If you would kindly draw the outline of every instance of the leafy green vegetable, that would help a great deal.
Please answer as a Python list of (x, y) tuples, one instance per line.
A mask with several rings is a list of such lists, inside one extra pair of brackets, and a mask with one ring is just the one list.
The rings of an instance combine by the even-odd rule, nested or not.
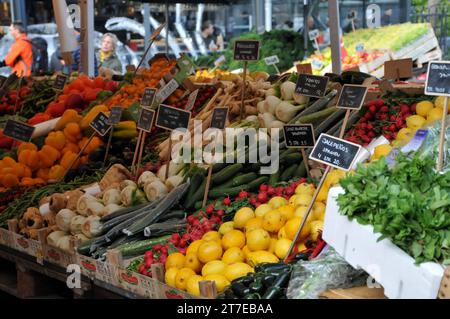
[(450, 264), (450, 173), (440, 174), (434, 171), (435, 160), (431, 157), (424, 157), (417, 154), (411, 158), (403, 154), (398, 154), (396, 166), (390, 169), (383, 158), (365, 167), (360, 165), (354, 175), (349, 175), (340, 182), (346, 193), (338, 197), (340, 212), (351, 219), (355, 218), (359, 223), (365, 225), (372, 224), (375, 232), (382, 233), (378, 240), (389, 238), (399, 247), (414, 257), (417, 263), (432, 261)]

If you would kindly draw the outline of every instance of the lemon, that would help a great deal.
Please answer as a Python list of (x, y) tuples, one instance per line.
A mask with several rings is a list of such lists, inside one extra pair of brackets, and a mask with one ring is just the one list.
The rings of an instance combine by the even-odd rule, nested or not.
[(258, 217), (262, 218), (264, 215), (264, 214), (273, 209), (267, 204), (261, 204), (255, 209), (255, 213), (256, 217)]
[(426, 118), (430, 110), (433, 109), (434, 106), (432, 102), (428, 101), (422, 101), (416, 104), (416, 113), (421, 116), (425, 118)]
[(425, 118), (419, 115), (413, 115), (409, 117), (406, 120), (407, 127), (411, 128), (413, 131), (417, 131), (419, 129), (424, 125), (426, 121)]
[(278, 210), (272, 210), (264, 215), (263, 220), (263, 228), (268, 231), (271, 232), (278, 232), (283, 226), (285, 222), (285, 220), (281, 214)]
[[(434, 104), (436, 108), (439, 108), (444, 109), (445, 97), (443, 96), (439, 96), (435, 99)], [(450, 112), (450, 107), (449, 109), (449, 114)]]
[(427, 123), (431, 124), (432, 123), (436, 121), (441, 120), (443, 116), (443, 109), (439, 108), (433, 108), (428, 114), (427, 119)]
[(225, 251), (222, 257), (222, 261), (227, 264), (231, 264), (237, 262), (244, 262), (245, 258), (245, 255), (243, 251), (238, 247), (231, 247)]
[(295, 206), (308, 206), (311, 201), (312, 201), (313, 196), (309, 194), (299, 194), (296, 199), (295, 204)]
[(207, 263), (202, 267), (201, 272), (202, 276), (205, 276), (213, 274), (223, 274), (226, 269), (227, 265), (226, 263), (220, 260), (215, 260)]
[(338, 184), (339, 184), (341, 177), (342, 179), (345, 175), (345, 172), (341, 170), (335, 169), (336, 170), (332, 170), (328, 175), (326, 179), (326, 184), (327, 182), (328, 186), (334, 186)]
[(250, 251), (265, 250), (269, 248), (270, 244), (270, 240), (271, 238), (269, 234), (266, 230), (262, 229), (257, 229), (252, 231), (247, 234), (247, 247)]
[(414, 132), (412, 129), (408, 128), (404, 128), (400, 129), (397, 135), (396, 140), (401, 141), (407, 142), (408, 141), (413, 137), (414, 133)]
[[(301, 224), (302, 220), (301, 218), (293, 218), (287, 222), (285, 226), (287, 238), (291, 240), (294, 240), (296, 234)], [(309, 222), (307, 221), (304, 226), (301, 233), (300, 232), (299, 238), (300, 240), (304, 239), (309, 235), (311, 227)]]
[(288, 201), (284, 198), (280, 196), (275, 196), (269, 200), (268, 204), (272, 209), (276, 209), (284, 205), (288, 204)]
[(294, 207), (293, 207), (289, 205), (285, 205), (278, 208), (278, 212), (281, 214), (285, 221), (286, 220), (291, 219), (294, 215), (294, 211), (295, 211)]
[[(308, 207), (306, 206), (300, 206), (298, 207), (297, 207), (294, 214), (296, 218), (300, 218), (303, 219), (307, 211)], [(313, 220), (313, 212), (310, 212), (310, 213), (307, 220), (310, 222)]]
[(295, 201), (297, 197), (297, 195), (292, 195), (289, 199), (288, 203), (289, 203), (290, 206), (295, 206)]
[(313, 185), (311, 184), (305, 183), (301, 183), (303, 184), (298, 185), (295, 190), (295, 194), (299, 194), (297, 195), (303, 194), (307, 194), (312, 196), (314, 194), (314, 190), (315, 190)]
[(392, 148), (389, 144), (381, 144), (383, 145), (378, 145), (374, 150), (373, 159), (379, 159), (383, 156), (385, 156), (385, 157), (391, 152)]
[(323, 229), (323, 221), (321, 220), (316, 220), (312, 222), (311, 221), (310, 226), (311, 226), (310, 237), (313, 241), (316, 241), (320, 233), (322, 233)]
[(204, 280), (214, 281), (216, 286), (217, 292), (220, 293), (227, 287), (231, 284), (230, 282), (224, 275), (220, 274), (212, 274), (204, 277)]
[(313, 206), (312, 211), (312, 219), (315, 220), (323, 220), (324, 215), (325, 217), (326, 205), (321, 202), (318, 202), (316, 201)]
[(185, 256), (182, 254), (178, 252), (175, 252), (168, 255), (165, 265), (165, 269), (168, 269), (174, 267), (180, 269), (184, 267), (185, 260)]
[(225, 276), (230, 282), (238, 278), (254, 272), (254, 270), (252, 267), (245, 263), (238, 262), (227, 266), (227, 267), (224, 273)]
[(186, 290), (187, 282), (188, 278), (197, 274), (191, 269), (189, 268), (181, 268), (177, 273), (175, 281), (176, 288), (177, 288), (181, 290)]
[(307, 248), (304, 242), (300, 242), (302, 243), (299, 243), (297, 247), (299, 252), (301, 252), (307, 249)]
[(238, 229), (242, 229), (244, 228), (247, 221), (256, 216), (254, 212), (251, 208), (247, 207), (242, 207), (244, 208), (239, 209), (236, 213), (233, 220), (234, 222), (234, 227)]
[(171, 267), (173, 268), (166, 269), (165, 276), (165, 283), (170, 286), (172, 287), (176, 287), (176, 276), (178, 272), (179, 269), (175, 267)]
[(222, 235), (224, 235), (228, 232), (234, 229), (234, 223), (233, 221), (230, 221), (223, 223), (219, 228), (218, 232)]
[(263, 226), (263, 218), (261, 217), (255, 217), (249, 220), (248, 220), (245, 226), (245, 231), (246, 233), (252, 230), (262, 228)]
[(232, 247), (237, 247), (241, 248), (245, 246), (245, 237), (244, 233), (238, 230), (231, 230), (231, 231), (225, 234), (222, 239), (222, 245), (225, 250), (226, 250)]
[(284, 238), (279, 240), (278, 240), (275, 247), (275, 254), (278, 258), (283, 259), (285, 258), (287, 254), (292, 243), (292, 241), (286, 238)]
[(200, 292), (199, 283), (200, 281), (204, 280), (202, 276), (198, 275), (193, 275), (188, 278), (186, 282), (186, 288), (187, 292), (195, 296), (200, 296)]
[(251, 252), (249, 255), (249, 265), (253, 267), (261, 263), (275, 263), (279, 262), (279, 258), (273, 254), (267, 251), (254, 251), (256, 252)]
[(270, 244), (268, 249), (267, 251), (271, 253), (275, 253), (276, 244), (278, 240), (277, 238), (271, 238), (270, 240)]
[(215, 231), (209, 231), (202, 236), (202, 240), (206, 242), (207, 241), (212, 241), (214, 240), (219, 241), (221, 240), (221, 236), (219, 232)]
[(217, 241), (210, 241), (202, 243), (198, 248), (197, 255), (197, 256), (200, 262), (205, 263), (210, 262), (208, 261), (218, 260), (221, 258), (223, 250), (221, 244)]
[(247, 260), (248, 258), (249, 253), (251, 252), (248, 247), (247, 245), (242, 248), (242, 252), (244, 253), (244, 259)]
[(190, 253), (188, 254), (187, 254), (185, 259), (185, 263), (184, 267), (189, 268), (193, 270), (197, 273), (199, 273), (202, 267), (202, 265), (198, 259), (196, 253)]
[(283, 226), (278, 232), (277, 238), (279, 239), (284, 238), (288, 237), (287, 236), (285, 230), (285, 226)]
[(328, 195), (329, 187), (325, 187), (323, 186), (319, 191), (318, 195), (316, 200), (322, 202), (326, 202), (327, 200)]
[(198, 248), (204, 241), (200, 239), (201, 240), (196, 240), (191, 243), (188, 247), (186, 251), (186, 255), (190, 254), (192, 253), (197, 254)]

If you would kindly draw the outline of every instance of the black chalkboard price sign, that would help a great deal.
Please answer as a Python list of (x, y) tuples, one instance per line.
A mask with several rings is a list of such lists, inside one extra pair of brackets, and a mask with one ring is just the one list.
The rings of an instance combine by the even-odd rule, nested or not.
[(294, 124), (292, 125), (284, 125), (283, 127), (286, 144), (286, 148), (307, 148), (314, 147), (315, 143), (313, 124), (306, 124), (298, 125)]
[(19, 141), (24, 142), (29, 142), (35, 129), (35, 127), (22, 122), (9, 119), (7, 121), (5, 126), (3, 132), (4, 135)]
[(446, 96), (450, 97), (450, 61), (435, 61), (435, 62), (429, 62), (427, 76), (425, 87), (425, 94), (427, 95)]
[(324, 97), (329, 79), (329, 78), (325, 76), (319, 76), (307, 74), (299, 74), (295, 90), (296, 93), (312, 97)]
[(113, 106), (111, 109), (111, 110), (108, 123), (111, 125), (115, 125), (119, 123), (121, 119), (122, 113), (122, 107), (118, 106)]
[(256, 40), (237, 40), (235, 41), (234, 50), (234, 60), (239, 61), (255, 61), (259, 60), (259, 55), (260, 41)]
[(141, 102), (141, 106), (144, 107), (150, 107), (152, 106), (155, 99), (156, 93), (156, 89), (152, 88), (146, 88), (144, 91), (143, 98), (142, 96)]
[(325, 134), (321, 134), (319, 138), (310, 155), (310, 159), (320, 162), (333, 167), (347, 171), (351, 168), (354, 161), (361, 147), (362, 146)]
[(55, 80), (54, 83), (53, 88), (59, 90), (63, 90), (65, 85), (68, 78), (67, 76), (63, 75), (57, 75)]
[(162, 128), (169, 130), (173, 130), (179, 128), (183, 128), (187, 129), (188, 127), (191, 115), (191, 112), (186, 111), (172, 107), (167, 105), (161, 104), (158, 109), (156, 120), (156, 126)]
[(101, 136), (103, 136), (111, 129), (111, 125), (109, 124), (109, 120), (108, 116), (105, 113), (101, 112), (97, 114), (97, 116), (91, 121), (90, 126)]
[(367, 87), (360, 85), (351, 85), (345, 84), (342, 89), (338, 100), (337, 107), (340, 108), (358, 110), (361, 108), (364, 103), (365, 97), (367, 93)]
[(153, 123), (155, 112), (154, 110), (146, 109), (147, 108), (142, 108), (140, 112), (139, 119), (137, 124), (137, 128), (141, 130), (149, 133), (151, 131)]
[(225, 128), (225, 126), (228, 116), (229, 108), (227, 107), (218, 107), (213, 110), (213, 112), (210, 125), (211, 128), (216, 128), (221, 130)]

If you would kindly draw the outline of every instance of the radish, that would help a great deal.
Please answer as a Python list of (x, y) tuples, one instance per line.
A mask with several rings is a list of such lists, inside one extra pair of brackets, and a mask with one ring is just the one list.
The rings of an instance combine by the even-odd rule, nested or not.
[[(268, 194), (265, 192), (260, 192), (257, 196), (257, 201), (261, 203), (266, 203), (268, 200)], [(255, 204), (254, 206), (256, 206), (256, 201)]]
[(259, 190), (262, 192), (267, 192), (267, 191), (269, 187), (267, 184), (262, 184), (261, 186), (260, 184)]
[(269, 186), (267, 191), (267, 195), (272, 196), (275, 194), (275, 188), (271, 186)]

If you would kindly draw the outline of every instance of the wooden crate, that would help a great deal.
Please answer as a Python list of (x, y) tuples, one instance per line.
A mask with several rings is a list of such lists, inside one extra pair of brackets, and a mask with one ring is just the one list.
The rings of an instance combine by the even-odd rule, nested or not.
[(421, 56), (415, 61), (418, 68), (422, 68), (424, 66), (422, 65), (431, 61), (440, 60), (442, 59), (442, 52), (440, 48), (438, 47)]
[(387, 299), (384, 295), (384, 289), (382, 288), (355, 287), (354, 288), (342, 289), (331, 289), (324, 292), (320, 295), (320, 299)]
[(415, 40), (406, 46), (397, 51), (391, 52), (391, 56), (393, 60), (399, 59), (410, 58), (416, 60), (427, 53), (437, 48), (439, 48), (439, 44), (438, 40), (435, 35), (433, 30), (430, 26), (430, 30), (423, 36)]
[(381, 66), (384, 65), (385, 62), (390, 60), (391, 58), (391, 53), (388, 51), (384, 51), (382, 55), (375, 59), (370, 62), (360, 64), (359, 67), (360, 71), (366, 73), (370, 74)]

